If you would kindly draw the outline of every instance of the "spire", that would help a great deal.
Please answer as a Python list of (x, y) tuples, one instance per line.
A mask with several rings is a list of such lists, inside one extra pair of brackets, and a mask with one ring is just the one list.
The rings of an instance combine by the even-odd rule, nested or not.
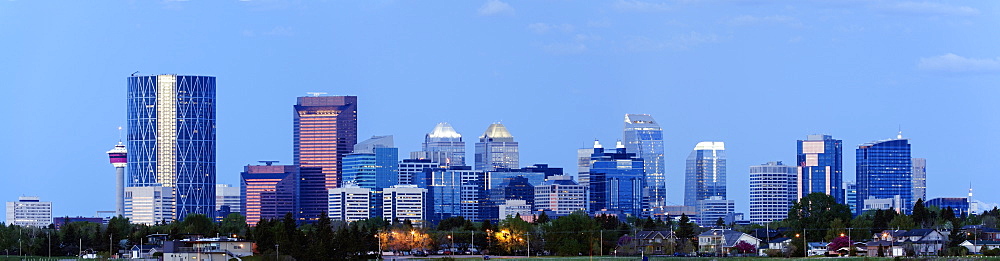
[(593, 148), (602, 148), (604, 147), (600, 144), (599, 140), (595, 139), (594, 142)]
[(902, 136), (901, 125), (899, 125), (898, 130), (897, 139), (902, 139)]

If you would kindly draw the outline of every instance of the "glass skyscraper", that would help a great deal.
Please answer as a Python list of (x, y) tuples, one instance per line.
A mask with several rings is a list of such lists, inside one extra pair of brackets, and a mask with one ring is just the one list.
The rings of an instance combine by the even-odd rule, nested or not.
[(494, 123), (489, 126), (480, 139), (475, 148), (475, 170), (490, 171), (500, 168), (519, 168), (519, 157), (518, 142), (514, 141), (514, 138), (504, 125), (498, 123)]
[(648, 205), (651, 209), (661, 209), (667, 205), (667, 192), (666, 188), (663, 134), (662, 128), (658, 124), (649, 114), (626, 114), (623, 133), (623, 141), (626, 148), (644, 160), (644, 169), (646, 182), (646, 186), (643, 190), (644, 196), (649, 200)]
[(913, 172), (913, 179), (912, 177), (913, 183), (912, 188), (913, 194), (912, 199), (915, 203), (917, 199), (922, 199), (927, 200), (926, 195), (926, 158), (912, 158)]
[(592, 156), (592, 164), (589, 170), (590, 208), (591, 212), (608, 212), (621, 215), (640, 217), (646, 217), (650, 213), (643, 210), (647, 209), (642, 191), (645, 186), (644, 167), (643, 159), (637, 157), (635, 153), (628, 153), (626, 148), (620, 141), (612, 152), (608, 152), (596, 141)]
[(869, 199), (891, 199), (898, 195), (901, 199), (901, 212), (910, 213), (912, 206), (912, 169), (911, 146), (900, 134), (896, 139), (878, 141), (863, 144), (858, 147), (856, 157), (857, 206), (855, 210), (856, 214), (860, 214), (865, 205), (864, 200)]
[(321, 213), (327, 211), (328, 189), (339, 187), (343, 168), (342, 161), (343, 157), (352, 152), (354, 146), (357, 142), (357, 96), (316, 96), (314, 97), (298, 97), (297, 102), (293, 107), (294, 111), (293, 120), (293, 156), (294, 164), (301, 167), (299, 198), (299, 219), (306, 222), (314, 222), (318, 219)]
[(706, 200), (712, 197), (718, 197), (722, 200), (726, 200), (726, 164), (725, 147), (723, 142), (700, 142), (695, 147), (686, 160), (685, 179), (685, 195), (684, 202), (685, 206), (698, 207), (698, 200)]
[(383, 189), (399, 184), (398, 161), (398, 148), (394, 147), (392, 135), (386, 136), (374, 136), (370, 139), (360, 142), (354, 146), (354, 153), (349, 154), (343, 158), (343, 179), (341, 187), (351, 184), (371, 191), (371, 202), (368, 206), (372, 209), (367, 212), (375, 216), (381, 215)]
[(171, 187), (174, 194), (175, 220), (181, 220), (189, 214), (203, 214), (213, 218), (215, 209), (216, 159), (215, 103), (216, 93), (216, 78), (209, 76), (157, 75), (128, 77), (127, 108), (127, 170), (126, 187)]
[(749, 172), (750, 180), (750, 222), (754, 224), (762, 224), (785, 219), (791, 206), (793, 201), (796, 200), (796, 167), (792, 166), (784, 165), (779, 161), (760, 165), (750, 166)]
[(297, 208), (295, 195), (296, 195), (299, 167), (292, 165), (271, 165), (269, 161), (266, 165), (247, 165), (241, 175), (241, 210), (246, 219), (248, 225), (254, 226), (260, 221), (266, 219), (279, 219), (290, 213), (294, 214)]
[(461, 134), (456, 131), (451, 125), (445, 122), (442, 122), (437, 124), (431, 132), (425, 135), (425, 140), (422, 146), (422, 151), (413, 153), (410, 157), (416, 159), (420, 158), (429, 159), (433, 162), (438, 163), (442, 166), (465, 166), (465, 143), (462, 138)]
[(842, 140), (833, 139), (831, 135), (808, 135), (806, 140), (797, 140), (797, 167), (798, 165), (797, 181), (796, 200), (801, 198), (811, 193), (818, 192), (824, 193), (834, 197), (837, 203), (844, 204), (845, 202), (843, 188), (841, 187), (843, 183), (842, 150)]

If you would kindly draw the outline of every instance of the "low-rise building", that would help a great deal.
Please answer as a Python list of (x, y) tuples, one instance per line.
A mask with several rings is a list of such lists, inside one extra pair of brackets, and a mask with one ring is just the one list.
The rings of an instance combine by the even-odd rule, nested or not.
[(677, 241), (677, 238), (672, 231), (664, 230), (666, 231), (639, 231), (636, 235), (635, 240), (638, 240), (638, 245), (643, 251), (641, 252), (648, 254), (673, 254), (674, 247)]
[(16, 201), (6, 203), (6, 214), (7, 224), (22, 226), (44, 227), (53, 223), (52, 212), (52, 202), (41, 202), (39, 197), (28, 197), (22, 196)]
[(743, 241), (752, 245), (756, 248), (760, 246), (761, 240), (748, 234), (728, 229), (712, 229), (698, 235), (699, 252), (708, 253), (730, 253), (739, 242)]
[(243, 257), (253, 255), (254, 243), (249, 241), (233, 238), (220, 237), (218, 238), (207, 238), (189, 239), (169, 241), (165, 242), (163, 248), (163, 261), (186, 261), (195, 260), (199, 261), (206, 260), (229, 260), (233, 258), (239, 259)]

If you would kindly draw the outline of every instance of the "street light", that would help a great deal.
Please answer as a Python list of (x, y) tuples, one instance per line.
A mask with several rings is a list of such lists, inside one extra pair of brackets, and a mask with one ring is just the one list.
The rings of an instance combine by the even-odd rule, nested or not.
[(451, 255), (454, 255), (455, 249), (454, 243), (454, 239), (452, 235), (448, 235), (447, 237), (451, 242), (450, 246), (449, 247), (449, 252), (451, 252)]

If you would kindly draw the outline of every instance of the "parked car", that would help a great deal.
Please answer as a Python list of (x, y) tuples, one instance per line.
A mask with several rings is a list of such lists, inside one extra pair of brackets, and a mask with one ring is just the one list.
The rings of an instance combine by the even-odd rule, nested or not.
[(428, 253), (424, 251), (420, 251), (418, 250), (413, 252), (413, 256), (418, 257), (427, 257), (428, 255)]

